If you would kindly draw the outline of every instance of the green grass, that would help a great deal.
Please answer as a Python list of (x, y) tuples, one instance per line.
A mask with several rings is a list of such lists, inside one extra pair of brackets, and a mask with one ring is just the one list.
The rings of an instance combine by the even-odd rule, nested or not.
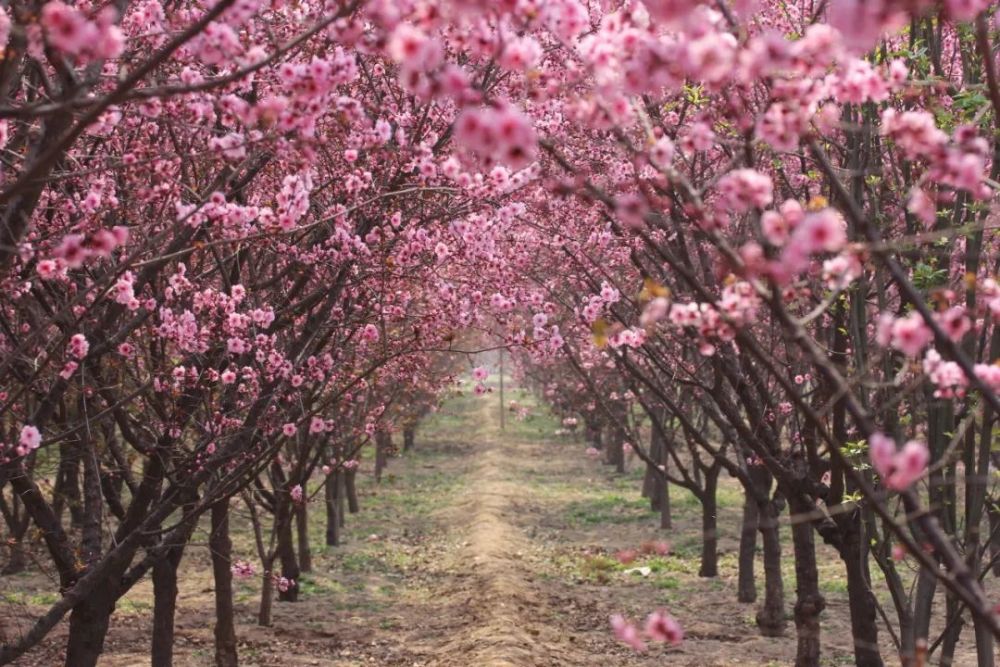
[(647, 521), (653, 513), (649, 509), (648, 501), (642, 498), (628, 497), (615, 493), (607, 493), (596, 497), (570, 503), (566, 510), (570, 524), (597, 524), (613, 522)]

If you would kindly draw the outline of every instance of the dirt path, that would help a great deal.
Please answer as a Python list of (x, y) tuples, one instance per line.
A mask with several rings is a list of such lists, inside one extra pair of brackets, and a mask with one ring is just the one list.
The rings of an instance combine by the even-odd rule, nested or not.
[(537, 557), (536, 546), (512, 520), (518, 513), (518, 504), (537, 502), (533, 488), (523, 482), (519, 463), (533, 458), (538, 453), (522, 442), (498, 441), (495, 434), (496, 404), (484, 401), (475, 415), (470, 415), (478, 426), (469, 435), (475, 450), (476, 463), (470, 473), (466, 490), (447, 511), (449, 522), (458, 532), (467, 536), (463, 548), (454, 554), (448, 567), (468, 569), (472, 574), (461, 590), (451, 597), (463, 600), (462, 608), (466, 627), (430, 664), (443, 667), (453, 665), (486, 665), (500, 667), (583, 665), (586, 658), (567, 638), (567, 634), (554, 621), (557, 615), (551, 595), (536, 583), (532, 563)]

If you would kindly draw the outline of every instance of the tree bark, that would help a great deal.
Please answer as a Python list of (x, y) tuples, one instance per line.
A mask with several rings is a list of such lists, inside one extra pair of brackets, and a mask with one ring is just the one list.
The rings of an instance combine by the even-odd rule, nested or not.
[(299, 565), (300, 572), (312, 572), (311, 552), (309, 539), (308, 518), (308, 511), (306, 503), (300, 503), (295, 508), (295, 518), (297, 533)]
[[(356, 487), (356, 470), (350, 470), (345, 473), (343, 480), (345, 488), (346, 498), (349, 513), (354, 514), (359, 511), (359, 505)], [(343, 511), (340, 512), (342, 527), (343, 525)]]
[(843, 543), (840, 554), (844, 562), (846, 571), (855, 660), (857, 667), (883, 667), (878, 642), (878, 620), (876, 614), (876, 602), (870, 588), (870, 572), (868, 562), (868, 553), (860, 511), (856, 510), (838, 522), (843, 536)]
[(340, 524), (337, 492), (338, 494), (339, 479), (343, 472), (337, 471), (328, 476), (324, 482), (325, 490), (326, 522), (326, 529), (325, 534), (327, 546), (339, 546), (340, 540)]
[(403, 451), (410, 451), (414, 448), (415, 442), (415, 426), (406, 426), (403, 431)]
[(269, 562), (265, 563), (265, 568), (262, 577), (261, 597), (258, 612), (258, 625), (265, 627), (270, 627), (272, 623), (273, 587), (273, 574), (271, 570), (273, 563), (273, 557)]
[(110, 580), (107, 586), (97, 587), (92, 593), (73, 608), (70, 617), (65, 663), (65, 667), (95, 667), (102, 652), (111, 617), (115, 606), (117, 586)]
[(278, 596), (280, 601), (289, 602), (296, 602), (298, 598), (300, 572), (293, 540), (293, 512), (290, 500), (285, 492), (282, 492), (282, 497), (278, 501), (276, 520), (277, 524), (277, 554), (281, 564), (281, 576), (289, 581), (290, 585), (283, 591), (279, 589)]
[(172, 547), (166, 556), (153, 563), (152, 578), (154, 597), (153, 626), (151, 641), (151, 667), (172, 667), (176, 602), (178, 592), (177, 571), (183, 552), (183, 545)]
[(718, 557), (717, 502), (717, 493), (718, 479), (721, 467), (714, 465), (705, 473), (704, 494), (702, 500), (702, 550), (699, 577), (716, 577), (718, 573)]
[(777, 509), (773, 500), (759, 510), (759, 529), (761, 533), (763, 546), (763, 559), (765, 578), (765, 594), (763, 604), (756, 616), (757, 625), (762, 635), (775, 637), (783, 636), (786, 625), (784, 602), (784, 589), (781, 568), (781, 547)]
[(215, 667), (238, 667), (238, 659), (235, 629), (235, 616), (233, 600), (232, 571), (232, 545), (229, 533), (229, 504), (227, 499), (214, 504), (211, 511), (211, 528), (209, 542), (214, 578), (216, 619), (214, 631), (215, 643)]
[(739, 602), (751, 603), (756, 601), (757, 595), (755, 576), (755, 562), (757, 542), (758, 522), (758, 507), (756, 502), (748, 492), (744, 501), (738, 562), (738, 586), (737, 597)]
[(796, 496), (789, 500), (789, 506), (792, 519), (792, 532), (797, 583), (794, 613), (797, 635), (796, 667), (819, 667), (821, 649), (820, 616), (825, 607), (825, 601), (819, 589), (813, 525), (808, 517), (815, 508), (805, 498)]

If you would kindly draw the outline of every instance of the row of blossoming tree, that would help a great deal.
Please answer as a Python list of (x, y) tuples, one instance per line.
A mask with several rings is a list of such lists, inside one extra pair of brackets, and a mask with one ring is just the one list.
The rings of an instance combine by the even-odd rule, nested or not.
[[(227, 513), (232, 500), (250, 508), (265, 577), (291, 600), (307, 549), (292, 540), (313, 478), (322, 478), (329, 539), (334, 542), (358, 449), (371, 438), (381, 470), (392, 424), (412, 424), (447, 379), (439, 358), (464, 328), (488, 328), (540, 370), (548, 396), (621, 466), (627, 444), (648, 466), (647, 492), (660, 508), (669, 507), (668, 482), (689, 488), (705, 507), (704, 575), (715, 574), (715, 490), (723, 470), (746, 490), (742, 599), (754, 595), (752, 568), (757, 533), (764, 545), (765, 599), (757, 620), (764, 634), (784, 631), (778, 522), (792, 516), (799, 665), (819, 664), (822, 597), (817, 572), (816, 537), (834, 546), (845, 564), (857, 664), (881, 665), (880, 623), (908, 662), (923, 659), (935, 597), (946, 598), (945, 632), (929, 647), (950, 657), (969, 618), (980, 664), (990, 664), (1000, 621), (982, 583), (993, 561), (993, 433), (1000, 386), (995, 198), (1000, 107), (994, 3), (978, 0), (508, 0), (117, 2), (0, 2), (0, 283), (0, 473), (4, 518), (14, 546), (36, 527), (61, 597), (24, 635), (3, 639), (0, 664), (23, 656), (68, 614), (67, 665), (95, 665), (118, 598), (149, 573), (157, 593), (154, 663), (169, 664), (177, 564), (201, 516), (211, 516), (220, 621), (227, 618)], [(232, 631), (220, 623), (218, 664), (234, 664)], [(653, 639), (676, 638), (669, 617), (657, 613), (646, 631)], [(893, 610), (878, 607), (871, 589), (877, 572), (891, 592)], [(641, 647), (641, 632), (617, 618), (616, 633)], [(912, 577), (892, 556), (903, 549), (918, 569)]]
[[(508, 46), (528, 60), (509, 92), (536, 128), (536, 158), (544, 167), (526, 203), (531, 224), (509, 240), (508, 260), (530, 284), (507, 290), (519, 313), (505, 320), (511, 345), (526, 345), (523, 365), (557, 413), (579, 421), (610, 462), (620, 466), (625, 442), (648, 467), (645, 490), (669, 524), (668, 482), (689, 489), (702, 504), (705, 530), (702, 575), (716, 574), (716, 486), (723, 470), (745, 489), (739, 597), (754, 599), (753, 556), (758, 533), (763, 544), (765, 591), (757, 622), (763, 634), (781, 634), (785, 624), (779, 523), (791, 524), (796, 579), (794, 611), (798, 665), (819, 664), (822, 596), (815, 540), (831, 544), (844, 562), (857, 664), (881, 665), (885, 633), (905, 663), (921, 665), (930, 651), (950, 665), (966, 623), (980, 664), (992, 664), (999, 619), (983, 583), (997, 559), (996, 491), (992, 472), (998, 379), (996, 216), (996, 123), (1000, 110), (993, 2), (835, 2), (795, 3), (657, 2), (618, 5), (569, 34), (526, 8)], [(467, 111), (458, 120), (458, 135), (480, 159), (490, 144), (481, 112)], [(616, 618), (616, 634), (642, 648), (642, 631)], [(931, 637), (932, 606), (942, 597), (946, 613)], [(656, 615), (645, 634), (662, 639), (662, 615)], [(874, 590), (888, 590), (891, 606), (882, 606)]]

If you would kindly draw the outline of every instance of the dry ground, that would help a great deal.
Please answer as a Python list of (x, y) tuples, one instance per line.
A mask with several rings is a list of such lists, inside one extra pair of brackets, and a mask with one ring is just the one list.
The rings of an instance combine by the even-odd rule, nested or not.
[[(344, 546), (324, 548), (321, 507), (311, 516), (315, 571), (302, 577), (303, 602), (276, 603), (273, 628), (255, 626), (258, 581), (238, 582), (237, 595), (241, 665), (267, 667), (318, 666), (533, 667), (678, 665), (693, 667), (791, 665), (794, 654), (794, 629), (781, 639), (759, 638), (753, 624), (754, 606), (735, 602), (736, 556), (741, 496), (731, 479), (720, 488), (721, 576), (710, 580), (697, 577), (700, 511), (692, 496), (674, 490), (675, 528), (669, 535), (657, 530), (658, 519), (638, 496), (639, 470), (621, 476), (582, 455), (584, 445), (551, 435), (556, 425), (541, 414), (508, 423), (501, 433), (495, 396), (453, 398), (419, 433), (417, 450), (393, 461), (381, 486), (374, 486), (367, 474), (361, 487), (361, 513), (349, 517)], [(212, 665), (212, 580), (203, 533), (189, 549), (182, 566), (175, 665), (182, 667)], [(151, 621), (151, 587), (146, 581), (119, 603), (102, 667), (147, 666)], [(684, 625), (688, 639), (678, 648), (655, 647), (639, 656), (611, 640), (607, 618), (618, 611), (635, 617), (659, 606), (667, 607)], [(845, 588), (834, 552), (821, 546), (822, 577), (829, 606), (824, 616), (824, 659), (827, 666), (852, 664)], [(37, 572), (0, 579), (0, 630), (9, 636), (20, 631), (54, 599), (49, 579)], [(631, 565), (650, 567), (650, 575), (629, 574), (611, 555), (652, 539), (666, 539), (674, 545), (669, 557), (646, 557)], [(16, 665), (58, 665), (63, 624), (45, 644)], [(251, 559), (254, 554), (242, 509), (234, 505), (235, 556)], [(788, 601), (795, 596), (790, 553), (785, 560)]]

